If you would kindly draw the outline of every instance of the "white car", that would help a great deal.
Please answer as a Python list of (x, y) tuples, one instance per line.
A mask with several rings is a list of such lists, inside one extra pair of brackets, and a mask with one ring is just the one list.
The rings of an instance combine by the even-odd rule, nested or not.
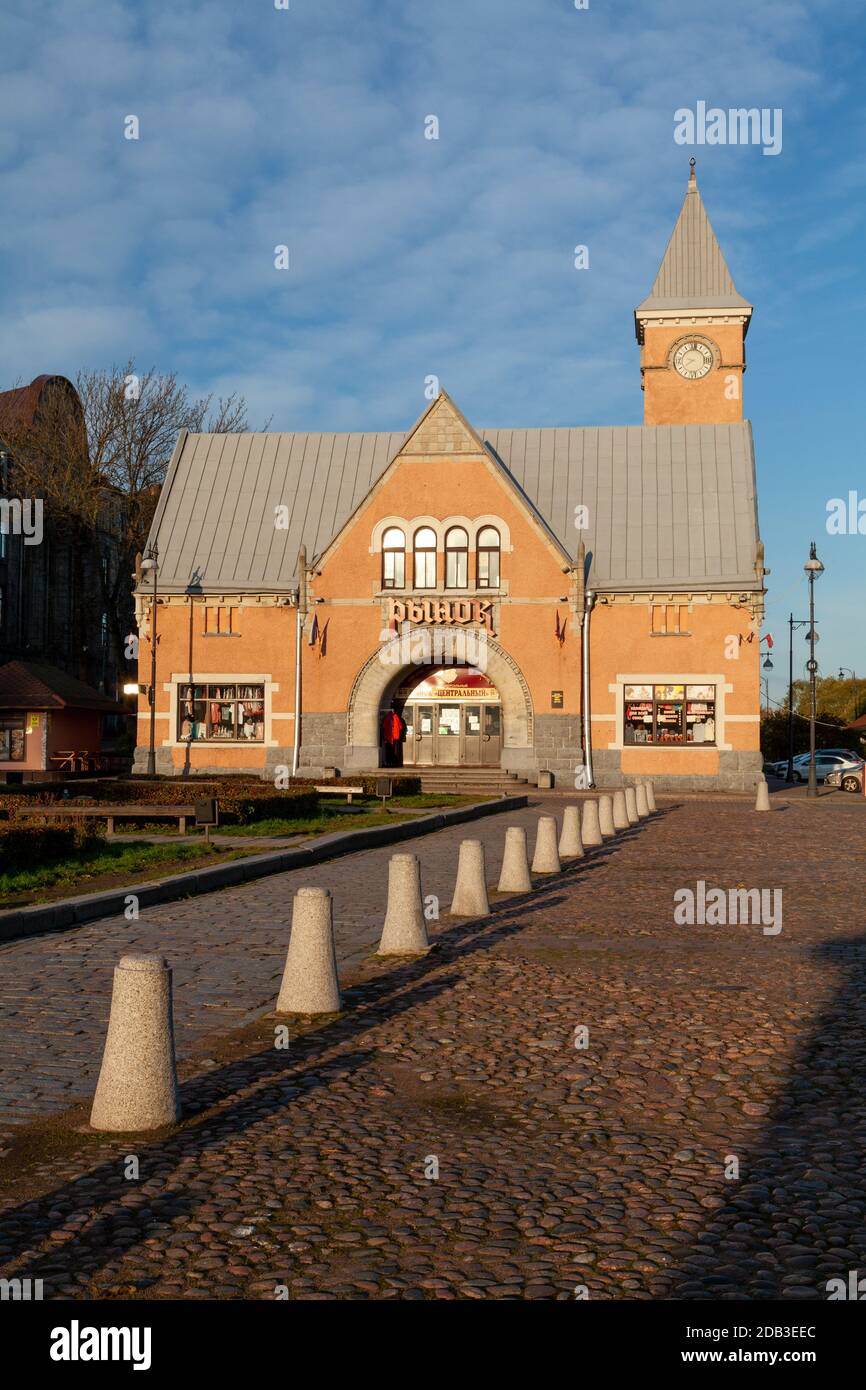
[[(823, 782), (826, 777), (833, 773), (855, 772), (863, 766), (863, 759), (848, 750), (833, 749), (818, 749), (815, 755), (815, 769), (817, 782)], [(810, 753), (803, 753), (793, 759), (793, 781), (798, 782), (807, 781), (809, 774)], [(783, 777), (787, 776), (787, 760), (775, 765), (781, 770), (776, 774)]]

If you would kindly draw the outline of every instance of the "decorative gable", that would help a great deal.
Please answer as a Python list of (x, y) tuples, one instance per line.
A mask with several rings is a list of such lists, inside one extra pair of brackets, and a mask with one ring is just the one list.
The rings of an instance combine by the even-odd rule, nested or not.
[(480, 438), (447, 394), (441, 391), (409, 435), (399, 453), (400, 457), (431, 455), (484, 455), (486, 451)]

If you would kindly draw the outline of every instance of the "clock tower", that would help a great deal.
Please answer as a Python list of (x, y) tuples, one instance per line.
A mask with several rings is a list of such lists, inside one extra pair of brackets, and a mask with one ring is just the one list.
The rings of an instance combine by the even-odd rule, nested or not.
[(698, 188), (693, 157), (685, 198), (650, 294), (635, 310), (636, 335), (640, 348), (645, 425), (736, 422), (743, 419), (742, 389), (745, 366), (745, 340), (753, 307), (737, 292), (708, 217)]

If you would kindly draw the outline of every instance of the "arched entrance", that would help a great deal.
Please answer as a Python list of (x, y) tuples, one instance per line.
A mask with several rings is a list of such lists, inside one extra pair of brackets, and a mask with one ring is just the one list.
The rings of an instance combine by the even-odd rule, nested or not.
[(399, 742), (384, 741), (385, 760), (389, 765), (438, 766), (499, 767), (501, 762), (502, 734), (502, 707), (498, 689), (486, 675), (475, 667), (463, 666), (410, 672), (395, 692), (390, 706), (403, 720), (404, 736)]
[[(381, 732), (382, 716), (403, 689), (413, 690), (433, 672), (466, 668), (422, 665), (407, 661), (404, 639), (396, 636), (371, 657), (357, 674), (350, 696), (347, 713), (347, 734), (344, 764), (346, 768), (365, 769), (381, 766), (385, 760)], [(499, 766), (509, 771), (522, 772), (535, 766), (533, 739), (533, 708), (528, 686), (522, 672), (509, 654), (495, 640), (487, 639), (483, 647), (484, 659), (477, 667), (498, 695), (499, 721)], [(461, 710), (460, 729), (472, 733), (467, 716)], [(466, 704), (496, 703), (488, 696), (482, 696), (473, 702), (470, 695)], [(454, 714), (446, 717), (453, 722)]]

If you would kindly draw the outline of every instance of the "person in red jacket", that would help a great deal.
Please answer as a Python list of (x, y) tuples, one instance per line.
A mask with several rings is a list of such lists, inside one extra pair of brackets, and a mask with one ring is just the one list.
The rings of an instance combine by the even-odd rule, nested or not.
[(406, 724), (393, 706), (385, 715), (382, 722), (382, 735), (385, 751), (385, 766), (399, 766), (401, 761), (401, 746), (406, 728)]

